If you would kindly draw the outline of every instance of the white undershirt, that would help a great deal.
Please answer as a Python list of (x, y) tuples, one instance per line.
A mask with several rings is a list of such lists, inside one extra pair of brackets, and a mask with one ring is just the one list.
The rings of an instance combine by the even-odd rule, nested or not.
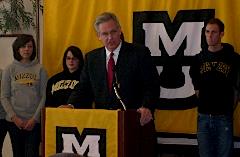
[[(120, 49), (122, 45), (122, 42), (120, 42), (119, 46), (112, 52), (114, 53), (113, 57), (115, 64), (116, 65), (119, 53)], [(106, 54), (106, 68), (108, 71), (108, 62), (110, 57), (110, 53), (111, 53), (105, 46)]]

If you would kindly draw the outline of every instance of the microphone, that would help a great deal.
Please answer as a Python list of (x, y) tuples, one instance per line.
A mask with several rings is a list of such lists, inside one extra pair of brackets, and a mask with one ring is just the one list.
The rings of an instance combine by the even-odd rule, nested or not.
[(114, 81), (113, 86), (114, 92), (117, 98), (120, 102), (124, 110), (125, 112), (126, 110), (126, 106), (124, 102), (122, 100), (120, 95), (118, 91), (119, 88), (120, 90), (120, 83), (118, 81), (117, 75), (115, 69), (116, 68), (113, 69), (115, 77), (115, 83)]

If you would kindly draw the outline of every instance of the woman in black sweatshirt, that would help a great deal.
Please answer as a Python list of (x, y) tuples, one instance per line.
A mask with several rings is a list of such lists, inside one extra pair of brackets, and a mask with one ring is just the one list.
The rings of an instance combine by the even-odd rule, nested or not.
[(68, 98), (72, 91), (76, 86), (78, 83), (79, 85), (80, 74), (84, 63), (82, 51), (77, 47), (75, 46), (69, 46), (65, 51), (63, 58), (63, 71), (53, 76), (48, 80), (46, 94), (46, 107), (67, 107), (67, 102)]

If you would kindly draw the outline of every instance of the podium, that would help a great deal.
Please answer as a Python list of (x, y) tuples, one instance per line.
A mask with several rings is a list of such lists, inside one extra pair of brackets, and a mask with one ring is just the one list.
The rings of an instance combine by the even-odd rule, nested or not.
[(139, 145), (141, 137), (139, 131), (141, 126), (139, 121), (140, 119), (140, 114), (133, 110), (128, 110), (126, 111), (119, 111), (119, 117), (118, 121), (119, 133), (118, 132), (119, 138), (119, 148), (118, 146), (119, 152), (119, 156), (124, 157), (129, 157), (140, 156), (140, 149)]
[(140, 153), (141, 149), (139, 145), (142, 138), (141, 135), (141, 127), (139, 122), (140, 114), (133, 110), (125, 111), (115, 110), (93, 109), (74, 109), (52, 108), (45, 108), (43, 111), (42, 122), (43, 128), (42, 126), (43, 143), (42, 152), (43, 156), (47, 157), (54, 154), (59, 153), (77, 153), (81, 155), (89, 156), (110, 157), (126, 157), (141, 156)]

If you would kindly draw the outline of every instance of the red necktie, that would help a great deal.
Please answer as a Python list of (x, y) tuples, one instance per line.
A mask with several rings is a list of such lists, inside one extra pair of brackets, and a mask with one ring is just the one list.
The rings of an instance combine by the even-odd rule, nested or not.
[(108, 79), (108, 85), (109, 93), (113, 92), (112, 91), (112, 88), (114, 75), (114, 71), (115, 63), (113, 57), (114, 53), (112, 52), (111, 51), (110, 56), (108, 63), (108, 77), (107, 75)]

